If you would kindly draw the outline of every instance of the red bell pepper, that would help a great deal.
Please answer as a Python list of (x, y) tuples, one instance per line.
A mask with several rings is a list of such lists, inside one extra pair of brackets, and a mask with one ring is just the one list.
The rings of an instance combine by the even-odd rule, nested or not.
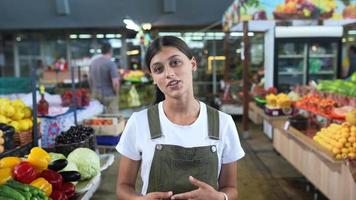
[(60, 191), (66, 194), (67, 197), (70, 198), (73, 196), (74, 196), (75, 192), (75, 188), (74, 184), (73, 184), (69, 182), (63, 182)]
[(15, 179), (22, 183), (30, 184), (30, 183), (36, 179), (38, 175), (34, 167), (28, 162), (21, 162), (21, 163), (15, 166), (13, 173)]
[(61, 175), (58, 173), (52, 170), (46, 169), (47, 170), (43, 170), (41, 174), (39, 175), (48, 181), (53, 187), (55, 189), (60, 189), (62, 185), (63, 180), (62, 175)]
[(60, 191), (54, 190), (53, 190), (51, 195), (50, 196), (51, 199), (54, 200), (68, 200), (68, 197), (64, 194), (65, 193)]

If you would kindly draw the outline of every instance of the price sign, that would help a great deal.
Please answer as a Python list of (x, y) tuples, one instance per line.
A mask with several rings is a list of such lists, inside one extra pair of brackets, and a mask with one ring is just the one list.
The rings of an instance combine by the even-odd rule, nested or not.
[(279, 111), (275, 110), (276, 111), (272, 111), (272, 115), (274, 116), (278, 116), (279, 115)]
[(286, 121), (284, 125), (284, 130), (288, 131), (287, 130), (289, 129), (290, 123), (289, 121)]

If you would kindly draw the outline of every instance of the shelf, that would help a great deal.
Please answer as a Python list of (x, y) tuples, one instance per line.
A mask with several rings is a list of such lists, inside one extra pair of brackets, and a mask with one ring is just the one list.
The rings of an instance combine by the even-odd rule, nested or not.
[(327, 75), (331, 74), (331, 75), (335, 74), (335, 72), (331, 70), (323, 70), (325, 71), (320, 71), (316, 73), (308, 73), (311, 75)]
[(303, 72), (279, 72), (278, 75), (303, 75)]
[(291, 58), (295, 59), (300, 58), (304, 58), (304, 55), (278, 55), (278, 58)]
[(336, 55), (334, 54), (310, 54), (309, 57), (312, 58), (336, 58)]

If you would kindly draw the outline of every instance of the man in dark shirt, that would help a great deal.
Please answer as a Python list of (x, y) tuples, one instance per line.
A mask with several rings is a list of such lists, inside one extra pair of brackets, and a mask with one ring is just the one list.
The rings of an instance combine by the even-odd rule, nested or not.
[(105, 109), (105, 113), (118, 113), (118, 96), (120, 85), (120, 78), (117, 72), (117, 68), (115, 64), (111, 59), (112, 58), (113, 50), (109, 43), (103, 44), (101, 49), (102, 55), (95, 58), (92, 62), (90, 66), (89, 73), (89, 82), (93, 98), (97, 99), (104, 105)]
[(351, 45), (349, 48), (348, 52), (349, 60), (349, 68), (347, 76), (351, 76), (352, 74), (356, 72), (356, 47), (355, 45)]

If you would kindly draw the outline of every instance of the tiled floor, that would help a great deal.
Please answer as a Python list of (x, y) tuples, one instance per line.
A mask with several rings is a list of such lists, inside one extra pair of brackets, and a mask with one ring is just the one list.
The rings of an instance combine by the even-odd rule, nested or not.
[[(262, 133), (262, 127), (252, 124), (250, 126), (250, 139), (245, 139), (241, 138), (241, 142), (246, 154), (244, 158), (238, 162), (238, 183), (239, 199), (244, 200), (283, 200), (287, 199), (294, 200), (311, 200), (316, 199), (313, 190), (306, 192), (307, 180), (282, 157), (273, 149), (271, 141)], [(103, 200), (116, 199), (115, 194), (115, 189), (119, 159), (119, 157), (112, 166), (102, 174), (102, 178), (100, 187), (94, 195), (92, 199), (97, 200)], [(319, 192), (318, 194), (318, 200), (326, 199)], [(237, 119), (237, 124), (241, 124), (239, 119)]]

